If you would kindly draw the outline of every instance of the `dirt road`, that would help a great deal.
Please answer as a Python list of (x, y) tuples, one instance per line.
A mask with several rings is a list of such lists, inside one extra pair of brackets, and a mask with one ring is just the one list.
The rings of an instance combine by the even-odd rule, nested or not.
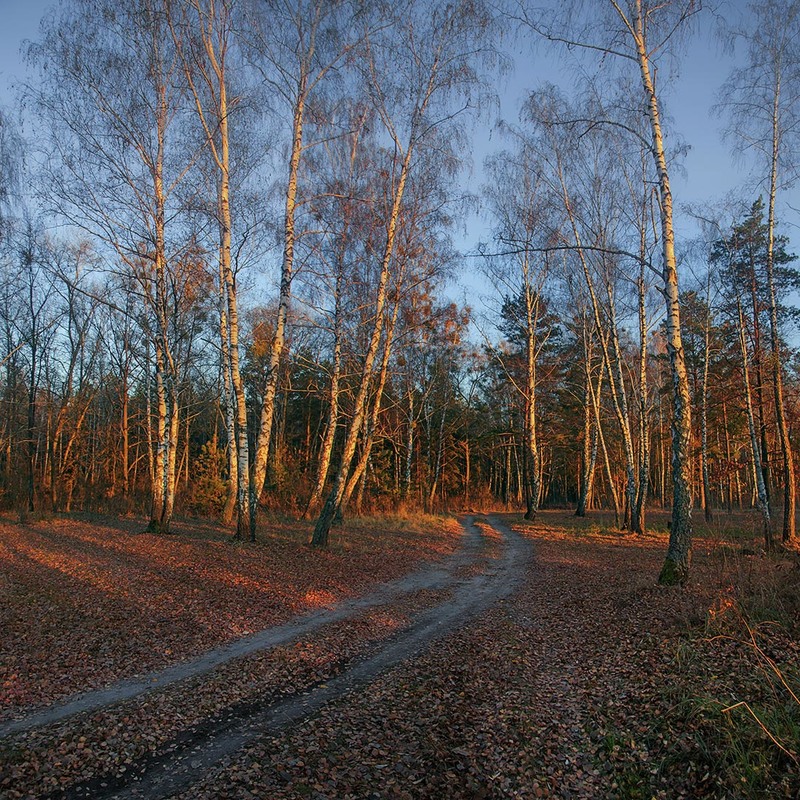
[(256, 684), (245, 699), (238, 697), (209, 716), (191, 719), (189, 726), (176, 725), (173, 735), (107, 771), (96, 772), (59, 790), (42, 793), (33, 788), (30, 797), (75, 798), (167, 798), (187, 790), (217, 765), (223, 764), (261, 735), (275, 733), (319, 711), (323, 706), (365, 685), (391, 667), (414, 658), (429, 645), (512, 592), (522, 576), (530, 549), (529, 544), (495, 518), (477, 520), (464, 518), (464, 548), (444, 562), (428, 566), (365, 596), (260, 632), (163, 671), (74, 698), (65, 703), (0, 727), (0, 737), (12, 741), (27, 737), (86, 739), (94, 725), (106, 719), (137, 717), (145, 728), (149, 715), (157, 715), (160, 697), (169, 694), (178, 708), (191, 708), (199, 682), (206, 686), (234, 672), (247, 679), (249, 659), (263, 657), (281, 646), (302, 641), (313, 647), (315, 638), (329, 630), (355, 624), (363, 615), (378, 611), (385, 615), (406, 603), (406, 624), (390, 631), (390, 635), (367, 644), (363, 653), (344, 660), (320, 679), (300, 684), (291, 693), (274, 695)]

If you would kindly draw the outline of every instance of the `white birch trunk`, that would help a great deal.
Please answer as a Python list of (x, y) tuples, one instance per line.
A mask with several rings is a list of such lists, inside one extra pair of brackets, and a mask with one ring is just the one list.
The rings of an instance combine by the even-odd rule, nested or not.
[(666, 304), (666, 342), (672, 376), (674, 408), (672, 427), (672, 469), (673, 497), (669, 547), (658, 581), (663, 584), (683, 583), (688, 575), (692, 534), (691, 509), (691, 410), (689, 386), (681, 334), (680, 301), (673, 224), (673, 202), (661, 125), (660, 112), (646, 40), (643, 1), (635, 0), (635, 15), (632, 21), (628, 20), (615, 1), (611, 1), (628, 30), (634, 43), (652, 136), (652, 155), (658, 176), (663, 258), (663, 287)]
[(284, 243), (278, 307), (265, 384), (254, 461), (250, 500), (250, 538), (255, 541), (258, 505), (265, 481), (275, 409), (275, 400), (278, 384), (280, 363), (284, 348), (294, 266), (295, 230), (298, 173), (303, 147), (303, 129), (308, 76), (302, 71), (298, 84), (293, 117), (293, 134), (286, 193), (284, 223)]
[(373, 398), (362, 450), (357, 466), (347, 483), (340, 507), (341, 514), (347, 506), (354, 490), (365, 471), (369, 461), (380, 414), (385, 387), (389, 371), (389, 363), (392, 349), (394, 332), (400, 306), (399, 297), (394, 304), (391, 319), (386, 327), (384, 339), (384, 346), (378, 380), (374, 398)]
[(739, 327), (739, 341), (742, 363), (743, 379), (745, 391), (745, 407), (747, 416), (751, 447), (751, 462), (758, 507), (762, 517), (762, 527), (765, 540), (765, 546), (768, 551), (774, 549), (770, 509), (763, 474), (760, 449), (756, 424), (753, 410), (751, 386), (749, 377), (748, 356), (746, 343), (744, 319), (741, 307), (741, 303), (737, 301)]
[(783, 389), (783, 378), (774, 273), (775, 209), (779, 148), (780, 142), (779, 109), (781, 82), (778, 77), (775, 87), (772, 116), (772, 139), (768, 209), (767, 276), (769, 303), (771, 354), (775, 410), (783, 460), (784, 499), (782, 540), (784, 544), (794, 543), (796, 536), (796, 494), (793, 453), (786, 419)]
[(592, 338), (588, 326), (588, 322), (584, 316), (583, 324), (584, 356), (583, 360), (585, 384), (583, 401), (584, 413), (583, 454), (579, 497), (575, 514), (579, 517), (585, 517), (591, 494), (591, 486), (595, 468), (598, 446), (597, 428), (592, 424), (592, 365)]
[(385, 307), (387, 300), (387, 290), (402, 202), (413, 152), (414, 139), (412, 134), (402, 161), (388, 221), (387, 230), (375, 303), (375, 317), (357, 394), (354, 403), (354, 413), (348, 430), (338, 471), (331, 491), (324, 505), (312, 535), (311, 545), (326, 548), (331, 524), (339, 509), (346, 487), (346, 483), (359, 436), (366, 414), (366, 402), (374, 364), (380, 344)]

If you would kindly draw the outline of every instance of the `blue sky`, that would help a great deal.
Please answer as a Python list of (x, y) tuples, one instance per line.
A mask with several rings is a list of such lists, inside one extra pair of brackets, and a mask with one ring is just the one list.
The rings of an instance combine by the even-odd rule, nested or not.
[(0, 0), (0, 58), (0, 102), (7, 106), (11, 95), (8, 84), (22, 75), (24, 66), (20, 56), (20, 45), (23, 40), (36, 38), (39, 22), (45, 10), (54, 4), (49, 0)]
[[(720, 122), (709, 115), (716, 93), (733, 65), (733, 56), (722, 51), (706, 23), (701, 31), (694, 35), (684, 49), (677, 77), (661, 88), (669, 116), (668, 129), (676, 131), (691, 148), (683, 161), (683, 170), (673, 170), (672, 178), (674, 197), (679, 208), (686, 204), (700, 205), (722, 199), (726, 193), (747, 183), (746, 166), (735, 165), (719, 136)], [(20, 53), (21, 41), (37, 37), (39, 20), (46, 9), (53, 5), (52, 0), (0, 0), (0, 103), (8, 108), (13, 102), (12, 83), (24, 78), (24, 66)], [(521, 52), (516, 55), (517, 69), (503, 80), (504, 89), (501, 98), (501, 114), (507, 119), (514, 121), (524, 90), (544, 81), (561, 82), (568, 67), (548, 52), (540, 51), (532, 55)], [(502, 144), (499, 135), (490, 136), (491, 122), (476, 131), (473, 174), (468, 178), (471, 190), (477, 188), (482, 180), (481, 158)], [(462, 247), (471, 249), (478, 240), (487, 238), (486, 226), (480, 219), (473, 219), (466, 234), (459, 238)], [(800, 249), (800, 232), (791, 224), (797, 214), (787, 210), (784, 216), (784, 231), (792, 238), (795, 251)], [(689, 219), (680, 217), (679, 227), (686, 235), (693, 226)], [(727, 6), (731, 13), (737, 13), (742, 0), (730, 0)], [(794, 192), (784, 197), (794, 208), (800, 205)], [(750, 200), (755, 189), (743, 194)]]

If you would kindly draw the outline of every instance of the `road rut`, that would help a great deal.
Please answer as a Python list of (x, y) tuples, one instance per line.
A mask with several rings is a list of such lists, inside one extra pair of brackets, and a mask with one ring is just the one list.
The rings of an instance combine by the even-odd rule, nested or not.
[(484, 518), (501, 537), (493, 553), (481, 555), (482, 532), (473, 517), (464, 518), (465, 547), (443, 563), (430, 566), (384, 586), (369, 595), (259, 633), (210, 652), (194, 660), (135, 681), (128, 681), (102, 691), (89, 693), (70, 702), (5, 726), (5, 734), (13, 725), (19, 731), (61, 721), (72, 715), (114, 705), (174, 684), (180, 692), (180, 681), (206, 673), (233, 660), (313, 633), (325, 625), (347, 619), (376, 606), (387, 605), (414, 591), (426, 589), (451, 591), (440, 603), (414, 616), (410, 624), (390, 639), (380, 643), (363, 660), (344, 665), (340, 673), (287, 698), (244, 704), (182, 731), (176, 738), (130, 764), (122, 775), (100, 775), (47, 796), (55, 800), (74, 800), (78, 798), (160, 800), (185, 791), (217, 768), (229, 762), (240, 750), (264, 735), (274, 734), (320, 710), (324, 706), (369, 683), (374, 677), (421, 653), (429, 645), (512, 593), (523, 576), (530, 552), (530, 543), (506, 527), (497, 517)]

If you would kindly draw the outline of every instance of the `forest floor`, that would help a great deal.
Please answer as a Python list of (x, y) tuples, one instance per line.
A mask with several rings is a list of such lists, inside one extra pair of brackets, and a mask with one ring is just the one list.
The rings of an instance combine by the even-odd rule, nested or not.
[(136, 523), (58, 519), (29, 525), (0, 524), (0, 796), (10, 798), (530, 798), (800, 797), (800, 629), (800, 568), (793, 554), (763, 555), (749, 514), (718, 515), (719, 522), (697, 528), (690, 583), (679, 589), (654, 584), (667, 545), (663, 514), (651, 514), (652, 533), (640, 538), (613, 530), (600, 514), (579, 521), (566, 512), (545, 511), (530, 525), (515, 515), (476, 515), (457, 522), (432, 519), (363, 521), (339, 530), (328, 553), (305, 548), (306, 525), (275, 522), (257, 545), (233, 544), (219, 528), (185, 524), (168, 538), (139, 534)]

